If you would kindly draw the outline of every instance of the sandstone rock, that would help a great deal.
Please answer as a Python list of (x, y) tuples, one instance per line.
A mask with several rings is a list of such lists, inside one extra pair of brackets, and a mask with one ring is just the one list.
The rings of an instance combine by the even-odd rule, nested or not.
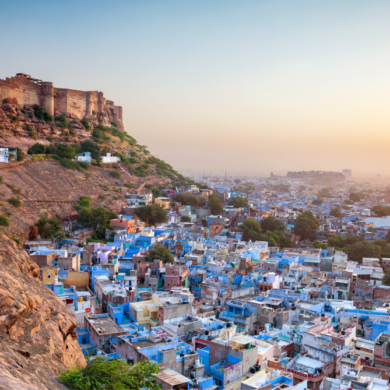
[(13, 105), (9, 104), (2, 104), (2, 108), (5, 112), (10, 113), (14, 115), (17, 115), (17, 111), (15, 107)]
[(39, 281), (39, 267), (32, 261), (24, 250), (6, 236), (0, 233), (0, 329), (0, 389), (28, 389), (32, 390), (65, 389), (55, 378), (61, 368), (76, 364), (85, 365), (85, 360), (77, 341), (72, 336), (76, 326), (76, 318), (57, 297)]

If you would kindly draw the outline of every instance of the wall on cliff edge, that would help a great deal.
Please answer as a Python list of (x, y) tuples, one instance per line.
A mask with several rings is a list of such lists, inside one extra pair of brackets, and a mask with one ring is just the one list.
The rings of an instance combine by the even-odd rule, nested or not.
[(58, 297), (41, 283), (39, 279), (39, 267), (32, 261), (24, 250), (5, 235), (0, 232), (0, 389), (40, 389), (44, 390), (65, 389), (55, 378), (61, 368), (71, 365), (85, 365), (85, 360), (75, 335), (76, 320), (74, 315), (66, 308)]

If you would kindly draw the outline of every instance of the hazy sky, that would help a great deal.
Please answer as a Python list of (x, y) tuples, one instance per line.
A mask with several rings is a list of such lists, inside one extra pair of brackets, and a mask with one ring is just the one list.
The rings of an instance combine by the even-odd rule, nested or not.
[(2, 0), (0, 4), (0, 79), (22, 72), (66, 88), (103, 91), (106, 97), (123, 106), (125, 129), (137, 140), (183, 173), (214, 172), (265, 174), (308, 169), (339, 170), (351, 167), (355, 173), (387, 173), (390, 150), (390, 0), (325, 0), (321, 1), (279, 0), (126, 0), (7, 1)]

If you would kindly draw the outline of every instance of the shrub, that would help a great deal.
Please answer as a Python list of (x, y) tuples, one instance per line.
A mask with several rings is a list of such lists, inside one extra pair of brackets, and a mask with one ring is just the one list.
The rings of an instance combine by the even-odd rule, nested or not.
[(16, 207), (19, 207), (24, 203), (20, 200), (15, 198), (11, 198), (7, 201), (11, 204)]
[(0, 177), (0, 184), (4, 183), (3, 182), (3, 179), (1, 175)]
[(53, 142), (54, 140), (55, 139), (51, 136), (48, 137), (49, 142)]
[(119, 172), (113, 171), (111, 172), (110, 173), (110, 174), (112, 177), (116, 179), (120, 179), (120, 175)]
[(118, 127), (117, 122), (111, 122), (111, 124), (112, 126), (117, 128)]
[(77, 163), (82, 167), (82, 168), (87, 169), (89, 168), (89, 164), (88, 163), (84, 161), (81, 161)]
[(28, 131), (33, 131), (34, 130), (32, 126), (30, 125), (26, 125), (25, 124), (24, 129)]
[(14, 241), (18, 244), (20, 245), (20, 240), (18, 238), (14, 237), (10, 237), (10, 239)]
[(130, 189), (134, 187), (133, 186), (132, 184), (125, 183), (124, 186)]
[(46, 154), (57, 154), (57, 148), (55, 146), (49, 145), (51, 146), (46, 147)]
[(28, 131), (28, 135), (33, 138), (37, 138), (37, 133), (35, 133), (35, 132), (31, 130), (32, 131)]
[(121, 198), (117, 196), (113, 196), (114, 201), (115, 200), (119, 200)]
[(26, 112), (23, 108), (21, 111), (21, 113), (26, 114)]
[(92, 110), (92, 114), (95, 115), (96, 115), (96, 111), (94, 110)]
[(46, 147), (43, 145), (39, 143), (36, 143), (36, 144), (29, 148), (28, 151), (29, 154), (44, 154), (46, 151)]
[(24, 153), (22, 152), (20, 148), (17, 148), (17, 161), (23, 161), (25, 157)]
[(98, 198), (101, 200), (107, 199), (106, 198), (106, 196), (102, 194), (100, 194)]
[(91, 128), (88, 121), (84, 119), (80, 121), (82, 125), (83, 125), (85, 129), (89, 129)]
[(9, 220), (6, 216), (2, 215), (0, 215), (0, 226), (3, 226), (8, 227), (10, 222), (9, 221)]
[(6, 99), (3, 99), (2, 103), (5, 104), (9, 104), (9, 99), (5, 98)]
[(0, 124), (0, 130), (4, 130), (6, 128), (4, 126)]
[(19, 118), (16, 116), (12, 114), (7, 114), (7, 116), (10, 120), (12, 123), (17, 122)]
[(68, 169), (82, 171), (83, 167), (82, 168), (81, 163), (74, 161), (69, 160), (64, 158), (60, 159), (60, 164), (64, 167)]
[(82, 196), (84, 197), (80, 197), (79, 201), (79, 205), (83, 207), (87, 207), (89, 208), (91, 204), (91, 199), (88, 197)]
[(38, 105), (34, 105), (34, 114), (37, 118), (41, 120), (45, 120), (47, 122), (51, 122), (53, 121), (53, 117), (46, 111), (42, 107)]

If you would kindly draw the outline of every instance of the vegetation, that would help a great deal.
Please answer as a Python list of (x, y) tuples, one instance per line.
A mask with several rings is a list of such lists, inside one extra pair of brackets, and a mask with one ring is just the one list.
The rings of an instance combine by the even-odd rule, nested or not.
[(110, 228), (110, 221), (118, 216), (113, 212), (103, 207), (95, 208), (90, 209), (86, 207), (82, 207), (79, 212), (78, 222), (84, 227), (92, 227), (95, 231), (95, 235), (96, 239), (105, 239), (105, 234), (106, 230)]
[(331, 197), (331, 194), (329, 188), (325, 188), (327, 187), (323, 188), (318, 192), (318, 197), (320, 198), (327, 197)]
[(221, 200), (217, 196), (213, 195), (212, 194), (209, 198), (208, 202), (207, 204), (210, 209), (212, 214), (214, 215), (218, 215), (222, 213), (223, 209), (223, 204)]
[(331, 209), (330, 214), (332, 216), (337, 217), (335, 218), (340, 218), (342, 215), (340, 209), (336, 207), (336, 208)]
[(120, 179), (120, 173), (116, 171), (111, 171), (110, 174), (113, 178), (118, 179)]
[(293, 247), (293, 242), (288, 238), (284, 237), (284, 236), (282, 231), (267, 231), (266, 234), (260, 237), (260, 241), (267, 241), (269, 246), (277, 246), (281, 248), (289, 247)]
[(16, 207), (18, 207), (22, 206), (23, 202), (20, 200), (15, 198), (11, 198), (7, 201), (11, 204)]
[(360, 194), (354, 193), (350, 193), (349, 199), (353, 202), (359, 202), (361, 199), (359, 195)]
[(246, 241), (250, 241), (248, 240), (255, 241), (259, 241), (261, 237), (261, 229), (260, 225), (257, 221), (250, 219), (244, 221), (242, 225), (240, 227), (243, 232), (242, 240)]
[(82, 207), (87, 207), (89, 208), (91, 204), (91, 202), (92, 202), (90, 198), (85, 196), (81, 196), (83, 197), (80, 197), (79, 201), (79, 205)]
[(51, 122), (53, 121), (53, 117), (46, 111), (42, 107), (38, 105), (35, 105), (33, 106), (34, 110), (34, 114), (38, 119), (43, 120), (47, 122)]
[(203, 227), (207, 227), (208, 225), (208, 221), (206, 219), (202, 219), (201, 222), (201, 223)]
[(146, 257), (145, 255), (145, 260), (149, 262), (153, 262), (155, 260), (161, 260), (165, 263), (171, 263), (171, 265), (174, 261), (174, 257), (172, 254), (165, 246), (161, 245), (156, 245), (149, 251), (148, 251)]
[(88, 360), (88, 364), (84, 368), (78, 367), (73, 367), (69, 368), (59, 375), (57, 379), (62, 383), (71, 389), (88, 390), (127, 390), (140, 389), (159, 390), (161, 387), (155, 383), (155, 375), (159, 372), (160, 368), (158, 364), (151, 363), (144, 361), (131, 365), (127, 364), (125, 360), (121, 359), (114, 359), (106, 360), (105, 357), (97, 356), (92, 360)]
[(61, 159), (60, 160), (60, 164), (66, 168), (68, 169), (81, 171), (89, 167), (89, 164), (86, 162), (82, 162), (72, 161), (65, 158)]
[(328, 246), (325, 244), (324, 244), (317, 240), (315, 240), (314, 243), (313, 247), (316, 249), (327, 249)]
[(8, 227), (10, 223), (9, 219), (5, 216), (4, 215), (0, 215), (0, 226), (3, 226)]
[(248, 199), (243, 197), (235, 197), (229, 200), (229, 204), (236, 208), (245, 207), (249, 207)]
[(38, 143), (37, 143), (28, 149), (28, 154), (33, 154), (31, 155), (38, 154), (42, 154), (46, 153), (46, 149), (45, 145)]
[(389, 216), (390, 214), (390, 206), (377, 205), (372, 207), (371, 211), (375, 213), (375, 215), (380, 216)]
[(98, 144), (90, 140), (86, 140), (79, 145), (81, 145), (80, 152), (80, 153), (85, 152), (90, 152), (91, 154), (92, 159), (99, 160), (100, 160), (101, 156), (100, 155), (100, 148)]
[(272, 189), (275, 191), (280, 192), (288, 192), (290, 187), (286, 184), (280, 183), (281, 184), (272, 185), (271, 188)]
[(88, 121), (84, 119), (80, 121), (82, 125), (83, 125), (86, 130), (87, 128), (87, 130), (91, 128)]
[(146, 205), (148, 206), (143, 206), (139, 207), (135, 210), (135, 214), (140, 220), (144, 222), (148, 225), (150, 226), (169, 221), (168, 220), (168, 216), (167, 212), (163, 208), (158, 205)]
[(187, 216), (182, 216), (181, 218), (181, 222), (191, 222), (191, 218)]
[(203, 198), (199, 196), (195, 195), (191, 193), (179, 193), (174, 197), (175, 202), (179, 202), (183, 205), (189, 205), (196, 208), (200, 206), (203, 202)]
[(308, 211), (304, 211), (303, 213), (298, 216), (295, 222), (294, 232), (296, 235), (300, 235), (302, 240), (308, 239), (313, 241), (316, 237), (317, 230), (319, 227), (319, 223), (318, 219), (314, 216), (312, 212)]
[(39, 235), (43, 238), (54, 238), (59, 235), (62, 230), (62, 226), (61, 221), (59, 218), (48, 218), (45, 216), (41, 216), (41, 217), (35, 225), (38, 229)]
[(250, 193), (252, 193), (255, 189), (255, 187), (253, 183), (251, 182), (246, 182), (246, 184), (245, 182), (241, 188), (240, 186), (240, 190), (246, 194), (247, 196), (248, 197)]
[(323, 200), (321, 199), (315, 199), (312, 201), (312, 205), (321, 205), (323, 202)]
[(390, 286), (390, 272), (388, 269), (384, 275), (382, 279), (382, 281), (383, 285), (388, 286)]
[(280, 220), (272, 216), (268, 217), (268, 218), (261, 220), (260, 225), (262, 230), (267, 232), (268, 231), (284, 231), (286, 227), (284, 223)]

